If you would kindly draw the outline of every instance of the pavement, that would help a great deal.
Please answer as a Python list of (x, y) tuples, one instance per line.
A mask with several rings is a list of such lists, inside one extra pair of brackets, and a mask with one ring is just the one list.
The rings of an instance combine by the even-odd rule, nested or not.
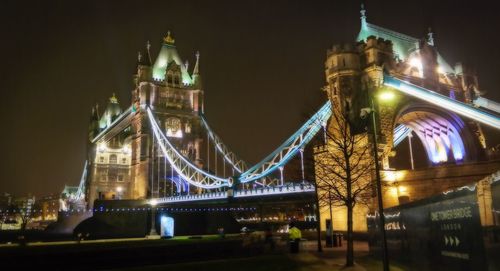
[[(345, 267), (345, 256), (347, 246), (345, 242), (344, 242), (342, 247), (332, 247), (334, 248), (324, 247), (324, 241), (323, 244), (323, 252), (317, 252), (317, 241), (305, 241), (301, 246), (301, 252), (297, 254), (288, 254), (288, 257), (299, 264), (301, 266), (305, 266), (300, 270), (317, 271), (328, 270), (330, 271), (335, 270), (352, 271), (381, 270), (381, 262), (373, 259), (367, 260), (369, 253), (368, 243), (355, 241), (354, 244), (354, 255), (355, 265), (352, 267)], [(393, 268), (391, 266), (391, 270), (401, 270), (403, 269)]]

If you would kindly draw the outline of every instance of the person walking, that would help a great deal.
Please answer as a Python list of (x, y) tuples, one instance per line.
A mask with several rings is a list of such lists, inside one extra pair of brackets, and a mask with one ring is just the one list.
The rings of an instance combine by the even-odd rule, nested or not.
[(298, 253), (299, 251), (299, 247), (301, 237), (302, 239), (301, 232), (297, 227), (296, 227), (294, 222), (291, 222), (289, 226), (289, 232), (290, 252), (293, 253)]

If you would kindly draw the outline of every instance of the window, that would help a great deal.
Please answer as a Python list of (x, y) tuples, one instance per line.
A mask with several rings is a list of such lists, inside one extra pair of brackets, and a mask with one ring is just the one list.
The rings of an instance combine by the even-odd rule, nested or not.
[(127, 163), (127, 159), (126, 158), (122, 158), (122, 164), (126, 164)]
[(99, 162), (102, 163), (104, 163), (104, 157), (102, 156), (99, 157)]
[(118, 175), (118, 182), (123, 182), (124, 180), (124, 176), (122, 175)]
[(117, 179), (117, 175), (109, 175), (108, 178), (109, 181), (112, 182), (116, 181)]
[(109, 163), (112, 164), (116, 164), (117, 162), (117, 156), (114, 154), (113, 154), (109, 156)]
[(171, 85), (172, 83), (173, 85), (173, 75), (171, 71), (167, 72), (167, 84)]
[(166, 120), (165, 125), (166, 129), (166, 133), (167, 137), (171, 137), (182, 138), (183, 136), (182, 134), (181, 123), (180, 119), (173, 117), (171, 117)]
[(102, 173), (101, 178), (100, 180), (104, 182), (107, 181), (107, 175), (103, 174)]
[(180, 86), (180, 81), (179, 77), (181, 77), (177, 74), (178, 75), (174, 76), (174, 85), (179, 86)]

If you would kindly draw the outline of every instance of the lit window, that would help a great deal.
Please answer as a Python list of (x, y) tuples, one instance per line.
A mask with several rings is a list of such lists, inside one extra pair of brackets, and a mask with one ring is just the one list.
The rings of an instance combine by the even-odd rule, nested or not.
[(113, 154), (109, 156), (109, 163), (112, 164), (116, 164), (117, 162), (117, 156), (114, 154)]
[(181, 138), (183, 137), (181, 127), (181, 123), (180, 119), (172, 117), (167, 119), (165, 125), (166, 129), (166, 133), (167, 137), (172, 137)]

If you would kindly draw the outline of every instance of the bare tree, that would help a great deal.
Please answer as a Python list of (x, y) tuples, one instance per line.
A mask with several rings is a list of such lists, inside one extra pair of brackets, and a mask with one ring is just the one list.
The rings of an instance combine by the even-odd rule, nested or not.
[(339, 106), (333, 106), (333, 112), (323, 136), (320, 140), (324, 140), (323, 144), (315, 149), (315, 160), (314, 160), (319, 203), (321, 207), (330, 206), (345, 206), (347, 210), (347, 241), (346, 266), (354, 266), (353, 233), (353, 209), (358, 204), (367, 204), (373, 198), (371, 176), (374, 169), (374, 160), (371, 154), (371, 145), (368, 139), (367, 133), (354, 134), (352, 122), (350, 124), (348, 115), (343, 113), (344, 110), (338, 110)]
[(21, 220), (21, 232), (24, 233), (26, 229), (27, 226), (35, 216), (36, 209), (37, 207), (35, 204), (34, 197), (31, 202), (28, 198), (28, 200), (20, 202), (17, 206), (15, 206), (18, 216)]

